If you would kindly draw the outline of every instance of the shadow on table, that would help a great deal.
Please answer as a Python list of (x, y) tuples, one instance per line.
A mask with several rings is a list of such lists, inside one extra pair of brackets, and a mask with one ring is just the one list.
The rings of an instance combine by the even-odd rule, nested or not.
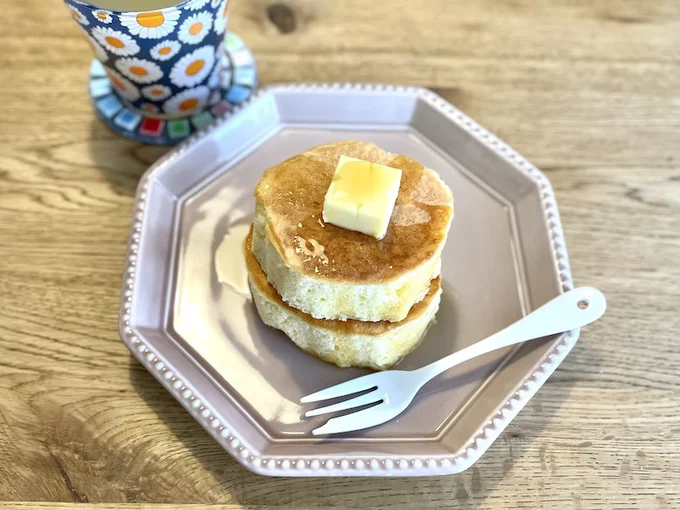
[[(275, 505), (282, 506), (319, 505), (340, 506), (345, 505), (376, 508), (389, 507), (476, 508), (494, 493), (495, 489), (513, 469), (514, 463), (531, 453), (543, 467), (545, 448), (535, 446), (545, 428), (550, 425), (577, 380), (568, 375), (578, 371), (570, 367), (575, 363), (573, 353), (561, 366), (557, 381), (548, 382), (525, 408), (516, 420), (521, 422), (510, 425), (475, 465), (463, 473), (451, 476), (415, 478), (335, 478), (270, 478), (250, 473), (217, 445), (214, 441), (136, 360), (131, 357), (130, 375), (132, 384), (149, 406), (225, 490), (225, 499), (245, 505)], [(587, 359), (590, 371), (597, 371), (602, 361), (593, 344), (580, 342), (573, 348), (580, 360)], [(164, 499), (173, 500), (173, 493), (168, 493)]]
[(89, 146), (89, 150), (96, 167), (101, 173), (112, 185), (118, 194), (125, 196), (134, 196), (140, 178), (150, 165), (171, 149), (171, 147), (146, 145), (125, 138), (113, 132), (97, 118), (93, 118), (91, 122), (91, 132)]

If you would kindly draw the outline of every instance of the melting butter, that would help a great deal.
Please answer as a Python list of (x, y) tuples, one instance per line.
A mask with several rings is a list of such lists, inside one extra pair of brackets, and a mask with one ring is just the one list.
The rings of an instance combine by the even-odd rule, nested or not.
[(346, 229), (357, 231), (382, 240), (386, 234), (395, 203), (398, 195), (402, 173), (401, 170), (370, 162), (341, 156), (324, 199), (323, 214), (324, 221)]
[(408, 204), (396, 204), (391, 220), (395, 225), (404, 227), (409, 226), (427, 223), (431, 220), (430, 214), (425, 210), (416, 205), (406, 203)]
[[(298, 252), (314, 258), (319, 258), (322, 264), (326, 265), (329, 261), (328, 257), (325, 254), (325, 250), (324, 246), (318, 243), (315, 239), (311, 239), (307, 240), (302, 237), (298, 235), (294, 237), (296, 242)], [(311, 245), (311, 249), (307, 246)]]
[(452, 206), (452, 198), (449, 193), (448, 189), (439, 176), (433, 171), (428, 169), (422, 175), (420, 180), (410, 195), (410, 198), (425, 205), (436, 206)]
[(215, 255), (215, 266), (217, 277), (219, 282), (228, 286), (235, 292), (245, 297), (250, 300), (251, 296), (248, 284), (248, 276), (244, 253), (244, 242), (250, 230), (250, 224), (241, 224), (230, 227), (220, 244)]

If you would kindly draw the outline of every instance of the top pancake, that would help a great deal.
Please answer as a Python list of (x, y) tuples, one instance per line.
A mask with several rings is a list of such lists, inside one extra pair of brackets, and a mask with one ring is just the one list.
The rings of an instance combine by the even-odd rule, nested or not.
[[(453, 198), (450, 190), (435, 173), (408, 157), (391, 155), (369, 142), (345, 141), (315, 147), (289, 159), (266, 171), (255, 191), (257, 214), (267, 219), (267, 235), (289, 268), (314, 278), (340, 283), (377, 284), (392, 281), (413, 270), (439, 253), (446, 238), (453, 213)], [(403, 170), (398, 197), (386, 236), (382, 240), (322, 222), (324, 198), (341, 155), (373, 162)]]
[(375, 322), (352, 320), (333, 320), (317, 319), (285, 303), (268, 280), (259, 263), (252, 252), (252, 229), (245, 241), (244, 248), (247, 269), (251, 284), (261, 296), (281, 309), (285, 310), (287, 314), (294, 315), (316, 328), (331, 330), (337, 335), (352, 336), (350, 335), (379, 336), (393, 332), (395, 328), (401, 327), (410, 322), (417, 320), (426, 313), (441, 290), (441, 280), (438, 276), (430, 282), (427, 293), (424, 298), (412, 307), (405, 319), (399, 322), (379, 321)]

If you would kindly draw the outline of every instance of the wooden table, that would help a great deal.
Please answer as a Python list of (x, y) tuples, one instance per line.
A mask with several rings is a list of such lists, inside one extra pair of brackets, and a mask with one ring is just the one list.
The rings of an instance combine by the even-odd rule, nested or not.
[(250, 474), (228, 456), (127, 352), (117, 334), (119, 289), (133, 196), (139, 176), (165, 149), (144, 146), (116, 137), (95, 118), (85, 90), (90, 49), (60, 1), (3, 1), (0, 23), (0, 327), (0, 499), (6, 508), (30, 508), (26, 501), (43, 501), (42, 508), (62, 508), (53, 503), (130, 503), (221, 504), (225, 510), (331, 506), (361, 508), (680, 508), (680, 4), (675, 0), (483, 0), (475, 1), (286, 0), (285, 9), (263, 0), (235, 1), (231, 25), (255, 51), (264, 83), (287, 81), (352, 81), (418, 84), (433, 88), (528, 157), (548, 174), (556, 190), (576, 281), (602, 288), (611, 303), (605, 319), (586, 329), (572, 354), (521, 414), (474, 467), (462, 475), (427, 479), (273, 479)]

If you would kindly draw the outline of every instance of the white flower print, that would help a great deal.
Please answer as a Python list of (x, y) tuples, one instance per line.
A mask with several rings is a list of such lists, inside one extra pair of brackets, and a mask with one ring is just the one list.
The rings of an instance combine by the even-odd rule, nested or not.
[(120, 19), (121, 24), (127, 28), (132, 35), (136, 35), (143, 39), (157, 39), (165, 36), (173, 31), (180, 16), (180, 11), (175, 9), (164, 11), (130, 12), (121, 14)]
[(193, 0), (188, 3), (185, 7), (187, 9), (193, 11), (198, 10), (204, 7), (210, 0)]
[(162, 85), (151, 85), (141, 89), (141, 92), (144, 97), (154, 101), (158, 101), (163, 100), (169, 97), (173, 93), (169, 87)]
[(199, 12), (190, 16), (183, 22), (178, 31), (178, 36), (179, 40), (187, 44), (199, 44), (208, 34), (213, 22), (211, 14), (207, 12)]
[(106, 62), (109, 57), (107, 53), (100, 45), (97, 41), (88, 34), (87, 37), (90, 44), (93, 49), (95, 57), (102, 62)]
[(221, 4), (215, 15), (214, 21), (213, 28), (216, 33), (220, 35), (224, 33), (226, 28), (229, 15), (230, 0), (222, 0)]
[(206, 45), (182, 57), (173, 67), (169, 76), (173, 84), (182, 87), (191, 87), (198, 84), (204, 80), (212, 70), (215, 62), (214, 51), (211, 45)]
[(97, 41), (109, 52), (119, 56), (131, 56), (136, 54), (140, 51), (140, 47), (134, 39), (125, 33), (106, 27), (97, 26), (92, 29), (92, 34)]
[(134, 82), (142, 84), (152, 83), (162, 78), (163, 74), (161, 68), (155, 63), (151, 61), (134, 57), (130, 58), (124, 58), (118, 59), (115, 63), (116, 68), (124, 75)]
[(140, 91), (128, 80), (115, 71), (107, 68), (106, 71), (116, 92), (117, 92), (128, 101), (133, 102), (140, 98)]
[(112, 13), (109, 11), (101, 9), (93, 10), (92, 14), (97, 21), (104, 24), (109, 24), (113, 21)]
[(189, 115), (197, 112), (204, 108), (208, 100), (210, 93), (210, 89), (205, 86), (198, 86), (198, 87), (181, 92), (167, 100), (163, 105), (163, 109), (165, 113), (176, 115), (178, 114)]
[(153, 47), (150, 51), (151, 56), (155, 59), (159, 61), (166, 61), (170, 59), (176, 55), (180, 50), (182, 46), (178, 41), (168, 40), (159, 43)]
[(67, 5), (67, 6), (71, 12), (72, 17), (79, 23), (84, 26), (86, 26), (90, 25), (90, 23), (82, 12), (77, 8), (71, 5)]

